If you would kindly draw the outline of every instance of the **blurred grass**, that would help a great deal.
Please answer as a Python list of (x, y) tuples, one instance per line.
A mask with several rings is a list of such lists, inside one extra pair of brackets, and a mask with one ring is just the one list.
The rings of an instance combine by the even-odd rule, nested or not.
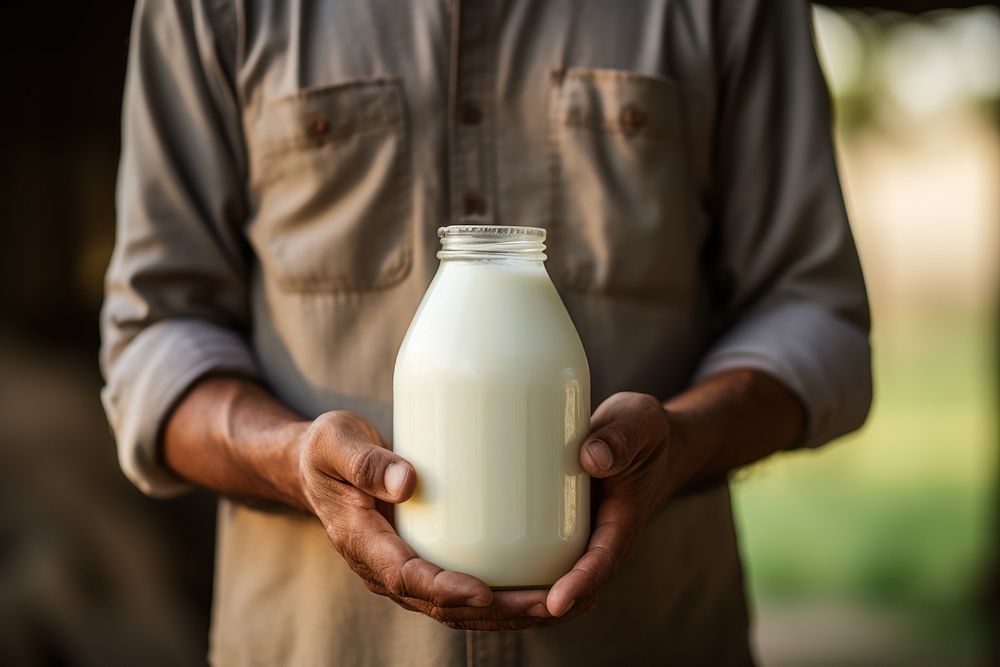
[(975, 605), (985, 578), (986, 559), (992, 555), (995, 498), (993, 488), (998, 470), (994, 342), (997, 338), (992, 319), (984, 315), (957, 314), (939, 310), (914, 321), (898, 321), (874, 332), (876, 399), (869, 421), (863, 431), (817, 451), (783, 454), (743, 472), (734, 486), (735, 508), (752, 592), (765, 605), (790, 601), (844, 601), (879, 607), (899, 608), (942, 633), (964, 633), (973, 622)]

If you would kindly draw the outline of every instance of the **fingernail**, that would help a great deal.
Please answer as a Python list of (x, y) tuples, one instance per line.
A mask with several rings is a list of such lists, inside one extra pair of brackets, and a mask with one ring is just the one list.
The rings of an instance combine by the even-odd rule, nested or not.
[(530, 617), (546, 618), (551, 616), (547, 608), (544, 603), (538, 603), (530, 608), (527, 613)]
[(386, 469), (384, 476), (384, 485), (389, 494), (395, 496), (399, 494), (401, 490), (407, 474), (407, 468), (404, 464), (398, 463), (392, 463)]
[(601, 470), (606, 471), (612, 467), (613, 463), (613, 456), (608, 446), (602, 441), (596, 440), (589, 443), (586, 448), (589, 455), (594, 462)]
[(480, 595), (476, 595), (469, 598), (465, 601), (466, 606), (477, 607), (485, 607), (491, 604), (492, 600), (485, 596), (481, 594)]
[(572, 608), (575, 604), (576, 600), (574, 599), (573, 601), (572, 599), (566, 609), (559, 615), (562, 616), (568, 613)]

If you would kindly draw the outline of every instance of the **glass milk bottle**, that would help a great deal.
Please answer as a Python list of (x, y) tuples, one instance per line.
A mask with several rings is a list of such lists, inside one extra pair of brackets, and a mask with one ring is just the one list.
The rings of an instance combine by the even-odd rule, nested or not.
[(536, 228), (462, 225), (441, 228), (440, 266), (415, 315), (398, 354), (394, 374), (394, 450), (414, 464), (419, 479), (413, 498), (395, 508), (396, 530), (422, 557), (446, 569), (470, 573), (496, 588), (545, 587), (570, 570), (583, 551), (589, 534), (590, 481), (579, 465), (579, 446), (589, 431), (590, 399), (589, 368), (579, 336), (544, 267), (545, 230)]

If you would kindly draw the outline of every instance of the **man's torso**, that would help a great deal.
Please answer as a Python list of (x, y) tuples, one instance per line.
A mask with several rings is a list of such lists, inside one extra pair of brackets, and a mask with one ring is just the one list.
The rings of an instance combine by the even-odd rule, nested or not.
[[(589, 357), (595, 405), (612, 393), (626, 389), (667, 397), (684, 387), (709, 341), (712, 324), (702, 263), (710, 228), (709, 197), (716, 81), (716, 3), (681, 0), (542, 2), (530, 1), (480, 2), (346, 0), (335, 2), (246, 2), (220, 15), (217, 45), (233, 68), (216, 83), (234, 85), (242, 114), (249, 215), (244, 229), (252, 254), (252, 342), (261, 371), (278, 396), (308, 417), (333, 408), (357, 411), (391, 440), (392, 364), (410, 319), (436, 268), (437, 227), (465, 219), (548, 229), (548, 268), (574, 320)], [(220, 664), (443, 664), (512, 661), (519, 664), (622, 663), (667, 656), (678, 664), (746, 664), (746, 612), (728, 492), (717, 487), (676, 501), (655, 516), (595, 611), (560, 627), (535, 632), (487, 634), (455, 632), (370, 594), (329, 547), (319, 523), (222, 503), (212, 658)]]

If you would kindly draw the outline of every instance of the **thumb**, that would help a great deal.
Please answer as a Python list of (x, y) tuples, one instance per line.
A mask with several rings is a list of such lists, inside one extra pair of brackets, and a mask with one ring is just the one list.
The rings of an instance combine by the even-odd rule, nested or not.
[(413, 494), (416, 483), (416, 472), (409, 462), (383, 446), (376, 433), (368, 424), (357, 424), (353, 415), (343, 417), (333, 414), (323, 416), (314, 423), (315, 429), (310, 446), (312, 463), (323, 472), (348, 483), (367, 494), (390, 503), (399, 503), (405, 501)]
[(619, 474), (629, 468), (636, 458), (641, 448), (640, 442), (629, 432), (627, 426), (618, 422), (613, 422), (589, 434), (581, 447), (580, 462), (585, 471), (593, 477), (604, 478)]
[(594, 414), (595, 425), (600, 425), (582, 443), (580, 453), (580, 463), (584, 470), (593, 477), (605, 478), (620, 474), (640, 462), (669, 435), (669, 427), (663, 407), (655, 398), (646, 395), (621, 393), (609, 398)]

